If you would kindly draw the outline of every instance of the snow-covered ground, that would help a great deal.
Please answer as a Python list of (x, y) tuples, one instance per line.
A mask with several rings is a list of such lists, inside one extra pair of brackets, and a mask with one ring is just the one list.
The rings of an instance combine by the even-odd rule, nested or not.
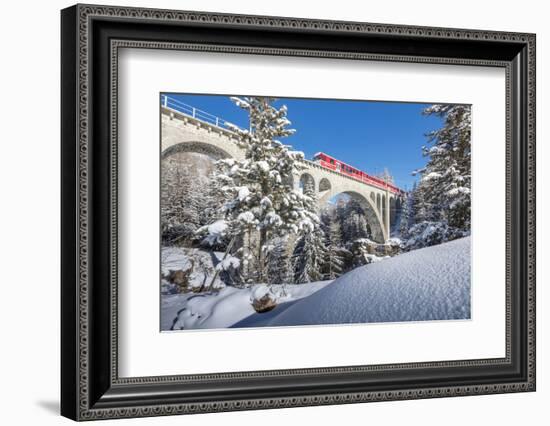
[(280, 326), (434, 320), (470, 319), (470, 236), (461, 239), (435, 246), (413, 251), (358, 268), (343, 275), (336, 280), (305, 284), (285, 286), (286, 295), (280, 286), (272, 286), (271, 291), (278, 300), (278, 306), (266, 313), (257, 313), (252, 306), (252, 300), (260, 298), (268, 289), (262, 284), (246, 289), (227, 287), (218, 292), (204, 293), (162, 294), (162, 330), (174, 330), (204, 328)]
[(333, 281), (331, 285), (296, 303), (277, 316), (264, 321), (259, 314), (248, 319), (240, 326), (277, 326), (408, 321), (470, 319), (470, 236), (442, 244), (409, 252), (380, 262), (374, 263), (355, 269)]
[[(258, 284), (246, 289), (241, 289), (233, 287), (226, 287), (218, 292), (200, 293), (187, 293), (162, 296), (161, 330), (228, 328), (252, 316), (260, 316), (265, 320), (281, 313), (295, 302), (312, 294), (328, 285), (333, 281), (325, 281), (296, 285), (286, 285), (283, 290), (282, 285), (272, 285), (270, 289), (265, 285)], [(252, 300), (260, 298), (269, 292), (278, 301), (278, 305), (272, 311), (260, 314), (256, 313), (252, 305)]]

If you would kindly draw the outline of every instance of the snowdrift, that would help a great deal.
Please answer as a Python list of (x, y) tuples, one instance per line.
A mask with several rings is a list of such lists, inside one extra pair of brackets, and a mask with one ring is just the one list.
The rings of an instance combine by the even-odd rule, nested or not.
[(327, 286), (307, 297), (297, 301), (277, 315), (272, 315), (268, 318), (255, 314), (235, 324), (234, 327), (285, 326), (331, 324), (466, 319), (470, 319), (470, 236), (461, 239), (435, 246), (417, 250), (358, 268), (340, 277)]

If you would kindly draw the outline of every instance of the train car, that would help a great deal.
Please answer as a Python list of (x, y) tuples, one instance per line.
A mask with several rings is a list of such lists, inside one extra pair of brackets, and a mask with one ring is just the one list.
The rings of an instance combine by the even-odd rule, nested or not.
[(335, 171), (339, 171), (339, 166), (340, 162), (329, 156), (321, 152), (319, 152), (314, 155), (313, 160), (313, 161), (322, 166), (331, 170)]
[(386, 182), (382, 179), (370, 175), (364, 172), (323, 153), (318, 151), (313, 158), (314, 162), (326, 168), (340, 173), (363, 182), (383, 189), (387, 189), (391, 192), (400, 194), (404, 192), (394, 185)]
[(321, 152), (314, 155), (314, 161), (324, 167), (330, 169), (357, 179), (361, 181), (361, 171), (342, 162)]

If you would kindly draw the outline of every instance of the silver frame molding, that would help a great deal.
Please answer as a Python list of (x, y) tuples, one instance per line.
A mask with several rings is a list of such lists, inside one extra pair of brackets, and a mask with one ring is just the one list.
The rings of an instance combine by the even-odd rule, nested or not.
[[(531, 34), (255, 16), (103, 6), (79, 5), (62, 11), (62, 211), (62, 414), (76, 420), (85, 420), (257, 409), (516, 392), (535, 391), (535, 36)], [(118, 378), (117, 273), (117, 209), (118, 195), (117, 175), (118, 53), (121, 48), (174, 50), (313, 57), (322, 58), (499, 67), (506, 69), (506, 354), (505, 358), (419, 363), (353, 366), (211, 374)], [(247, 45), (246, 38), (249, 31), (272, 33), (274, 39), (285, 34), (296, 36), (314, 34), (334, 38), (334, 45), (339, 47), (337, 38), (373, 40), (374, 52), (294, 46), (282, 47), (276, 44), (259, 46)], [(451, 46), (480, 46), (480, 57), (448, 57), (429, 54), (431, 48), (436, 53), (438, 43)], [(254, 397), (228, 393), (215, 396), (213, 389), (231, 381), (247, 381), (255, 390)], [(425, 44), (421, 54), (385, 53), (384, 40), (395, 40), (414, 46), (416, 42)], [(506, 376), (468, 381), (466, 385), (451, 383), (477, 371), (509, 368)], [(235, 32), (235, 39), (243, 42), (224, 44), (213, 42), (201, 32), (205, 28)], [(437, 385), (419, 386), (411, 377), (425, 372), (430, 374)], [(133, 24), (159, 32), (158, 40), (142, 39)], [(189, 41), (177, 40), (169, 28), (190, 28)], [(383, 375), (395, 375), (395, 383), (377, 387), (377, 380)], [(488, 58), (483, 55), (494, 46), (502, 46), (502, 52)], [(297, 383), (310, 381), (313, 391), (298, 389)], [(517, 266), (511, 260), (518, 256), (522, 257)], [(179, 396), (172, 398), (166, 397), (173, 391)]]

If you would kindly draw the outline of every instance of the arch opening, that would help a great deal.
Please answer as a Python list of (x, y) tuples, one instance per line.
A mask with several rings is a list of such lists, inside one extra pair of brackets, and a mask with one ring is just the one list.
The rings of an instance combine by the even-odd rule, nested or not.
[(385, 238), (382, 221), (381, 222), (377, 213), (375, 205), (366, 196), (354, 191), (342, 191), (332, 196), (329, 202), (329, 207), (337, 210), (351, 200), (357, 203), (360, 209), (366, 223), (367, 233), (369, 235), (363, 235), (369, 238), (376, 242), (381, 243), (385, 243)]
[(312, 175), (308, 173), (304, 173), (300, 176), (299, 183), (299, 187), (302, 191), (303, 192), (307, 189), (305, 188), (315, 189), (315, 181)]
[(332, 189), (332, 186), (330, 182), (327, 178), (322, 178), (319, 183), (319, 192), (321, 192), (328, 191)]
[(161, 159), (167, 158), (175, 154), (180, 153), (192, 153), (203, 154), (208, 156), (215, 160), (226, 158), (231, 158), (232, 156), (226, 151), (213, 145), (207, 143), (196, 141), (191, 142), (183, 142), (175, 144), (165, 149), (161, 154)]

